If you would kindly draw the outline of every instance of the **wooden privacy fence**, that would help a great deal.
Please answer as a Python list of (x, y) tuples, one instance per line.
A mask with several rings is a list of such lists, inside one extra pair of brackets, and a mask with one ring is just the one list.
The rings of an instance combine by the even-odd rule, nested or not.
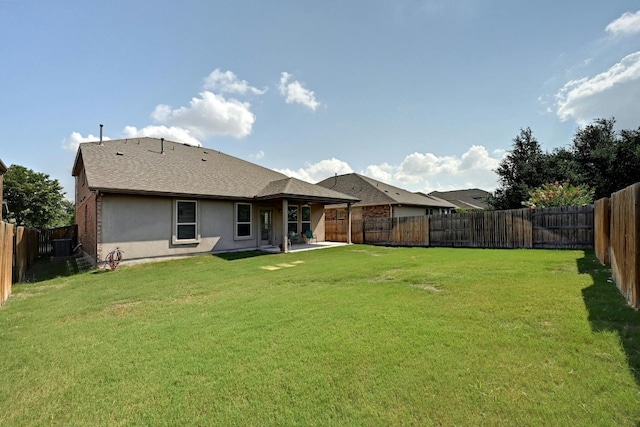
[(12, 283), (20, 282), (25, 280), (27, 271), (33, 264), (38, 256), (38, 239), (39, 233), (37, 230), (28, 228), (23, 226), (16, 226), (4, 222), (0, 222), (0, 306), (4, 303), (11, 294), (12, 290)]
[(640, 305), (640, 182), (614, 193), (610, 199), (601, 199), (596, 202), (597, 215), (596, 255), (601, 263), (611, 265), (612, 277), (616, 285), (632, 307), (639, 309)]
[[(581, 207), (546, 208), (534, 210), (526, 209), (445, 214), (417, 217), (373, 219), (357, 220), (352, 221), (352, 243), (358, 243), (405, 246), (471, 247), (478, 248), (518, 248), (589, 249), (593, 248), (594, 234), (594, 213), (593, 204)], [(326, 240), (346, 242), (347, 228), (347, 221), (325, 221)]]
[(14, 257), (13, 270), (13, 283), (24, 281), (26, 277), (26, 273), (36, 260), (38, 256), (38, 242), (39, 234), (38, 230), (29, 228), (22, 226), (15, 227), (15, 232), (13, 246)]
[(69, 244), (70, 248), (76, 247), (78, 238), (77, 237), (77, 224), (74, 225), (44, 230), (40, 232), (38, 242), (38, 254), (41, 256), (47, 256), (54, 255), (54, 240), (70, 240)]
[[(387, 245), (410, 246), (429, 246), (429, 220), (427, 216), (420, 217), (411, 217), (379, 218), (355, 221), (353, 226), (361, 232), (356, 234), (356, 239), (351, 238), (353, 242), (360, 240), (364, 243)], [(357, 238), (357, 234), (362, 235), (361, 239)]]
[(531, 221), (532, 213), (530, 209), (520, 209), (518, 210), (488, 211), (447, 214), (438, 214), (429, 217), (430, 246), (451, 247), (499, 248), (532, 248), (532, 225)]
[(4, 304), (4, 303), (11, 294), (12, 284), (13, 247), (14, 235), (15, 226), (4, 222), (0, 222), (0, 305)]

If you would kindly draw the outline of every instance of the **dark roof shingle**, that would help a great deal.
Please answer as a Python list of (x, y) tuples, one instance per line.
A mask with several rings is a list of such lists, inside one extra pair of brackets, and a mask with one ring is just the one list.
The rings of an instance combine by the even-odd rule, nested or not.
[(456, 206), (443, 200), (430, 197), (420, 193), (414, 193), (376, 180), (356, 173), (338, 175), (321, 181), (317, 185), (356, 197), (362, 201), (353, 206), (376, 205), (386, 204), (434, 207), (443, 207), (452, 208)]
[(272, 198), (276, 193), (277, 182), (287, 182), (298, 195), (313, 198), (323, 196), (335, 202), (343, 202), (356, 200), (336, 192), (329, 193), (323, 188), (298, 180), (292, 184), (286, 175), (241, 159), (220, 152), (216, 150), (152, 138), (139, 138), (104, 141), (102, 144), (95, 142), (80, 144), (73, 171), (74, 176), (78, 175), (83, 164), (90, 190), (109, 192), (139, 194), (178, 195), (210, 198), (251, 199), (259, 195), (263, 198)]
[(477, 188), (469, 189), (440, 192), (435, 190), (427, 195), (437, 197), (446, 200), (454, 204), (459, 208), (470, 209), (483, 209), (485, 210), (491, 208), (487, 201), (491, 193)]

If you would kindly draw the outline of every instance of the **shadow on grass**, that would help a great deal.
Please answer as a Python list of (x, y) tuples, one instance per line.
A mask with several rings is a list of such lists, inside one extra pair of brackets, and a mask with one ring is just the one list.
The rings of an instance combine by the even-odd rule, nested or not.
[(267, 255), (271, 255), (269, 253), (255, 250), (253, 251), (233, 252), (216, 254), (212, 255), (227, 261), (231, 261), (245, 259), (250, 258)]
[(634, 376), (636, 382), (640, 387), (640, 312), (635, 310), (628, 305), (626, 300), (611, 279), (611, 270), (606, 266), (602, 266), (596, 258), (593, 252), (585, 251), (584, 257), (577, 260), (577, 266), (580, 273), (592, 275), (593, 284), (582, 291), (585, 305), (588, 310), (591, 327), (594, 332), (612, 331), (617, 333), (626, 354), (629, 367)]
[(36, 261), (26, 273), (24, 282), (29, 283), (33, 283), (53, 279), (57, 277), (61, 277), (70, 276), (79, 273), (79, 269), (76, 259), (72, 257), (60, 258), (54, 258), (42, 257), (36, 260)]

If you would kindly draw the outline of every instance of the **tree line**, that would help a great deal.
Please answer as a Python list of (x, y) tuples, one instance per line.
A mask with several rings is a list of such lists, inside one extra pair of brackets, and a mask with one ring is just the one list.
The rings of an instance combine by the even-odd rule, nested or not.
[(8, 213), (6, 220), (12, 223), (38, 229), (47, 229), (70, 225), (75, 223), (75, 207), (73, 203), (65, 198), (62, 186), (57, 179), (51, 179), (47, 174), (36, 172), (21, 165), (10, 165), (4, 176), (3, 200), (7, 202)]
[(577, 131), (570, 146), (555, 149), (551, 152), (543, 152), (538, 141), (530, 128), (522, 129), (513, 140), (512, 148), (501, 162), (497, 170), (499, 186), (488, 201), (494, 210), (522, 208), (535, 190), (551, 183), (567, 183), (589, 189), (595, 200), (609, 196), (614, 192), (640, 181), (640, 127), (636, 130), (622, 130), (618, 132), (614, 130), (615, 118), (605, 119), (599, 118)]

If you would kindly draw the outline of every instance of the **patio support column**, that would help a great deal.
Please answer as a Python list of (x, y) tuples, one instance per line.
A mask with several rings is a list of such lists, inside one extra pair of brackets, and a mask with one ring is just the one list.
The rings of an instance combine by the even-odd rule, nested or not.
[(348, 213), (347, 217), (348, 221), (347, 234), (347, 244), (351, 244), (352, 242), (351, 236), (352, 232), (352, 204), (348, 202), (347, 207)]
[(286, 253), (289, 251), (288, 238), (288, 200), (283, 198), (282, 207), (282, 242), (283, 252)]

